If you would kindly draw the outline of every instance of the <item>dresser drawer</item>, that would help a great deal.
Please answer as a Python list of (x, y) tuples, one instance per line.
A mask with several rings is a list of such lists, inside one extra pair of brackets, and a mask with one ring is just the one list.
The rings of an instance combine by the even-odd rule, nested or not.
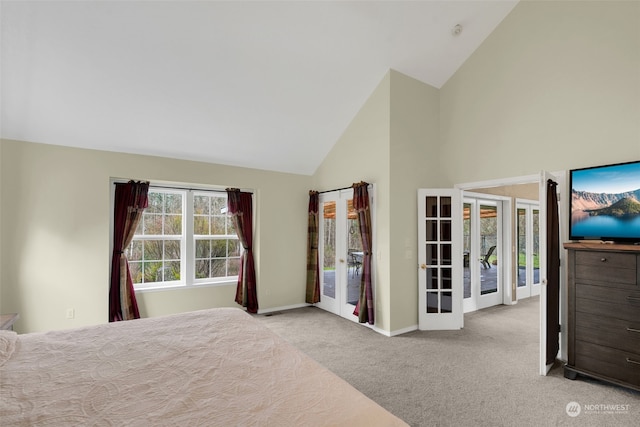
[(587, 313), (595, 315), (620, 319), (636, 322), (640, 322), (640, 288), (636, 287), (632, 290), (612, 288), (601, 286), (579, 284), (575, 286), (575, 312)]
[(620, 381), (631, 384), (635, 386), (640, 386), (640, 355), (636, 353), (627, 352), (582, 341), (576, 341), (575, 346), (576, 353), (575, 358), (575, 367), (582, 370), (589, 371)]
[(575, 254), (575, 262), (576, 266), (575, 277), (577, 281), (584, 280), (591, 282), (594, 281), (600, 281), (608, 283), (616, 283), (632, 285), (637, 285), (638, 280), (637, 259), (637, 255), (630, 253), (618, 253), (594, 251), (593, 252), (577, 251)]
[(576, 265), (605, 265), (616, 268), (636, 269), (637, 255), (633, 253), (628, 253), (604, 251), (577, 251), (575, 255), (576, 257)]
[(610, 317), (600, 316), (587, 313), (577, 312), (575, 318), (576, 322), (574, 336), (576, 340), (609, 347), (633, 353), (640, 353), (640, 320), (634, 321), (623, 320)]

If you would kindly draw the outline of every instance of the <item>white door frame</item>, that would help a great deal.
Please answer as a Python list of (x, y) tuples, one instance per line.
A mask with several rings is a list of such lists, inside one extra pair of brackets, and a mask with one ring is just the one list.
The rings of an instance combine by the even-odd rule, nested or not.
[[(539, 186), (542, 186), (541, 174), (530, 175), (499, 179), (458, 184), (453, 187), (462, 190), (468, 190), (484, 188), (499, 187), (522, 184), (538, 183)], [(566, 232), (568, 225), (568, 208), (565, 195), (567, 192), (567, 186), (566, 171), (558, 171), (550, 173), (558, 184), (560, 239), (566, 238)], [(567, 314), (565, 309), (567, 299), (565, 278), (566, 274), (565, 266), (566, 264), (566, 251), (560, 249), (560, 321), (562, 325), (567, 325)], [(546, 345), (546, 331), (545, 334), (545, 343), (541, 334), (540, 339), (540, 356), (539, 371), (540, 375), (546, 375), (547, 371), (544, 362), (543, 350)], [(560, 359), (567, 361), (567, 339), (566, 334), (563, 329), (560, 334)], [(542, 331), (542, 318), (543, 312), (546, 320), (546, 301), (541, 294), (540, 301), (540, 326)], [(547, 240), (541, 228), (540, 233), (541, 237), (541, 256), (542, 254), (542, 240)], [(541, 220), (541, 226), (544, 221), (542, 209), (540, 210)], [(542, 278), (542, 264), (541, 266), (541, 280)]]
[(470, 198), (463, 193), (463, 206), (468, 203), (470, 206), (470, 215), (469, 219), (470, 223), (470, 235), (468, 261), (470, 294), (470, 298), (463, 298), (463, 312), (466, 313), (478, 310), (476, 294), (478, 285), (476, 280), (480, 273), (478, 271), (480, 266), (477, 260), (479, 256), (476, 249), (479, 245), (477, 242), (478, 239), (476, 231), (479, 226), (479, 216), (477, 212), (478, 206), (476, 198)]

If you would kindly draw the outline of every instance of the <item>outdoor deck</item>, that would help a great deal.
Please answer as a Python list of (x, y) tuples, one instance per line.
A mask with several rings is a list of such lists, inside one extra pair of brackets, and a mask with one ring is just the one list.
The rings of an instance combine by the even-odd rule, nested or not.
[[(349, 303), (355, 305), (359, 298), (359, 293), (361, 278), (361, 273), (356, 274), (349, 268), (348, 275), (347, 291), (348, 295), (347, 299)], [(323, 295), (331, 298), (335, 298), (335, 270), (323, 270), (324, 278), (324, 290)]]
[[(481, 294), (489, 293), (497, 289), (497, 275), (498, 269), (495, 265), (490, 268), (481, 268)], [(348, 302), (355, 305), (359, 297), (359, 291), (361, 278), (361, 274), (356, 274), (350, 269), (348, 273), (348, 281), (347, 286), (348, 298)], [(323, 270), (324, 278), (324, 295), (331, 298), (335, 298), (335, 270)], [(468, 298), (471, 296), (470, 267), (464, 267), (464, 298)], [(534, 283), (539, 283), (539, 268), (534, 269)], [(519, 276), (524, 278), (524, 273)]]

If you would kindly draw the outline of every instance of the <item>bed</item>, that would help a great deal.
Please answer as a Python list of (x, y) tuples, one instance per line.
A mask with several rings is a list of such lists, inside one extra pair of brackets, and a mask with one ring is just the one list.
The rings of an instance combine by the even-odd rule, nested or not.
[(199, 426), (407, 426), (402, 421), (268, 329), (258, 320), (237, 308), (221, 308), (45, 333), (17, 334), (11, 331), (0, 331), (0, 419), (3, 426), (76, 425), (158, 426), (165, 425)]

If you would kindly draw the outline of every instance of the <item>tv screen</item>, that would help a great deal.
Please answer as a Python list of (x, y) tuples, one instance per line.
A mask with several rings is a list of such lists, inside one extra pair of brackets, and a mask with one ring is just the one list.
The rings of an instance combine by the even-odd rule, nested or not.
[(571, 191), (570, 210), (571, 214), (569, 236), (569, 240), (596, 240), (620, 242), (640, 242), (640, 161), (570, 170), (570, 185)]

